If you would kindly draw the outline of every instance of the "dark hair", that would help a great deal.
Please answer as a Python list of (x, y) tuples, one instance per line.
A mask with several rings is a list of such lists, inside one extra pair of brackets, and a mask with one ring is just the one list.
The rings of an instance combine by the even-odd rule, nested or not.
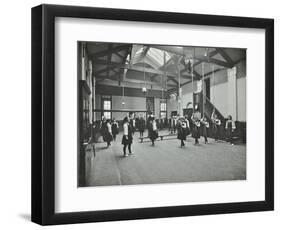
[(123, 123), (128, 122), (128, 117), (127, 116), (123, 119)]
[(229, 120), (232, 120), (232, 116), (230, 115), (228, 116)]

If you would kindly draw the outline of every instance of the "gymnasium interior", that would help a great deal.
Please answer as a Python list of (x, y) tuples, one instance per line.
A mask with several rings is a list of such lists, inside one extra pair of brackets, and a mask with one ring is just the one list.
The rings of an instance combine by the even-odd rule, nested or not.
[[(78, 175), (78, 187), (95, 186), (130, 185), (170, 183), (203, 182), (239, 180), (246, 180), (246, 49), (236, 48), (142, 44), (133, 44), (78, 41), (77, 45), (78, 85), (78, 149), (77, 153)], [(185, 146), (181, 148), (176, 129), (171, 128), (171, 119), (185, 117), (190, 120), (196, 106), (202, 115), (209, 123), (207, 135), (208, 143), (204, 143), (202, 134), (199, 140), (199, 144), (195, 145), (191, 127), (185, 141)], [(125, 117), (130, 117), (135, 120), (135, 129), (133, 134), (132, 155), (124, 158), (122, 141), (123, 133), (123, 121)], [(153, 146), (149, 137), (147, 125), (145, 126), (143, 138), (139, 136), (138, 118), (143, 117), (146, 123), (150, 115), (156, 119), (158, 136)], [(104, 140), (101, 131), (101, 123), (103, 119), (118, 122), (118, 132), (116, 140), (112, 140), (109, 147)], [(235, 128), (232, 133), (232, 143), (227, 142), (225, 122), (231, 115)], [(214, 139), (212, 116), (214, 111), (221, 122), (218, 133), (218, 140)]]

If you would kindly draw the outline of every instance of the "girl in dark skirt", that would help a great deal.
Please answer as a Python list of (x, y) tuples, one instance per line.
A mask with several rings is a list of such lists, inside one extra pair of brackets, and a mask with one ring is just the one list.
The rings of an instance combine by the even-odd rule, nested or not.
[(143, 117), (141, 116), (138, 123), (139, 133), (140, 131), (140, 136), (142, 139), (143, 135), (145, 128), (145, 121)]
[(200, 137), (200, 128), (201, 114), (199, 110), (198, 106), (195, 106), (195, 110), (191, 117), (193, 125), (192, 130), (192, 136), (195, 140), (195, 145), (199, 144), (198, 140)]
[(128, 120), (128, 117), (125, 117), (123, 121), (123, 126), (124, 132), (122, 140), (122, 144), (124, 145), (123, 148), (123, 155), (124, 157), (129, 156), (126, 153), (126, 149), (128, 146), (129, 154), (130, 155), (132, 155), (131, 146), (133, 139), (132, 132), (132, 128)]
[(119, 130), (119, 127), (117, 121), (116, 122), (115, 118), (113, 118), (112, 127), (112, 132), (113, 140), (115, 141), (116, 140), (116, 136), (119, 132), (118, 128)]
[(180, 141), (181, 139), (181, 147), (185, 146), (184, 141), (185, 140), (186, 140), (188, 126), (189, 126), (187, 122), (189, 121), (185, 120), (183, 117), (179, 119), (178, 124), (178, 132), (177, 137)]
[(220, 135), (220, 128), (221, 122), (219, 118), (218, 120), (217, 113), (216, 115), (215, 110), (213, 110), (212, 116), (211, 120), (212, 118), (213, 128), (213, 135), (216, 142), (217, 142)]
[(202, 129), (202, 134), (205, 140), (205, 144), (209, 143), (208, 142), (207, 136), (208, 134), (209, 126), (209, 122), (208, 122), (206, 117), (203, 117), (202, 121), (201, 119)]
[(106, 120), (106, 126), (103, 138), (104, 141), (107, 142), (107, 146), (108, 148), (111, 144), (112, 138), (112, 130), (110, 120), (108, 120), (110, 119)]
[(230, 144), (234, 145), (233, 140), (232, 132), (233, 132), (236, 127), (235, 128), (235, 123), (232, 119), (232, 117), (233, 116), (229, 115), (227, 120), (226, 123), (225, 128), (226, 130), (227, 140)]
[(158, 133), (157, 124), (154, 117), (152, 115), (151, 118), (149, 128), (149, 138), (150, 138), (152, 142), (152, 146), (153, 146), (156, 144), (154, 143), (155, 141), (158, 137)]
[(136, 125), (135, 121), (134, 114), (131, 114), (130, 116), (130, 120), (129, 121), (132, 131), (132, 135), (134, 135), (136, 128), (135, 123)]
[(104, 141), (105, 138), (106, 131), (107, 129), (107, 124), (105, 116), (104, 118), (103, 116), (100, 124), (100, 133), (103, 138)]

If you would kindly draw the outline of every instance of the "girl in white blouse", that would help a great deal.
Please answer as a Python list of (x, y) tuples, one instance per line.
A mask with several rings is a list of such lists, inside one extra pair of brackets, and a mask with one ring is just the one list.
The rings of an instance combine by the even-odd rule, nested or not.
[(125, 117), (123, 121), (123, 128), (124, 132), (122, 140), (122, 144), (124, 145), (123, 148), (123, 156), (125, 157), (127, 156), (126, 151), (126, 150), (128, 146), (129, 154), (130, 155), (132, 155), (131, 146), (133, 139), (132, 132), (132, 128), (129, 122), (128, 117)]

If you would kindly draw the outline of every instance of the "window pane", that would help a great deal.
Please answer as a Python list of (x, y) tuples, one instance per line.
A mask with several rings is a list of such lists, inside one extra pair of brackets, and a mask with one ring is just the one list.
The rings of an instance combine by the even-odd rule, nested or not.
[(166, 112), (161, 112), (160, 114), (161, 118), (166, 118)]
[(160, 107), (161, 112), (162, 111), (166, 111), (166, 102), (161, 102)]
[(103, 109), (106, 110), (111, 110), (111, 101), (105, 100), (103, 103)]
[(109, 112), (104, 112), (104, 117), (107, 119), (111, 119), (111, 113)]

